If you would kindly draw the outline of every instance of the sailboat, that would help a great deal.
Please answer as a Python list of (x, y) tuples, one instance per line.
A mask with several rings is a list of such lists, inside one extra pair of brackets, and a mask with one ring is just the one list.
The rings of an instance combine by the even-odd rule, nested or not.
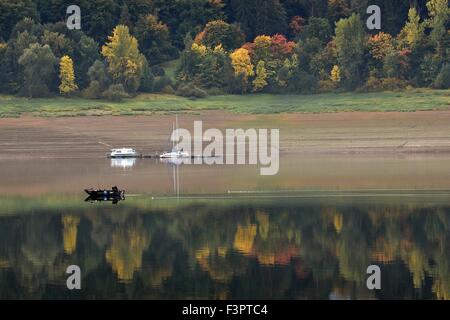
[[(165, 152), (162, 154), (160, 156), (161, 159), (170, 159), (185, 158), (189, 158), (190, 156), (188, 152), (175, 148), (175, 140), (178, 141), (178, 136), (177, 138), (172, 140), (172, 150), (169, 152)], [(174, 132), (177, 128), (178, 130), (178, 117), (176, 114), (176, 124), (173, 124), (173, 130)]]

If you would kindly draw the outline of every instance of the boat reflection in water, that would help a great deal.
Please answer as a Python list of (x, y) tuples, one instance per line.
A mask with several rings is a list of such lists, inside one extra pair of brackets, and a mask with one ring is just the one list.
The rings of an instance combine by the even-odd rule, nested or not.
[(111, 158), (111, 167), (113, 168), (117, 168), (128, 169), (133, 167), (136, 163), (136, 158)]
[(186, 163), (187, 159), (185, 158), (160, 158), (160, 162), (168, 165), (172, 169), (171, 172), (173, 187), (174, 197), (175, 195), (178, 199), (180, 195), (180, 167), (184, 164)]

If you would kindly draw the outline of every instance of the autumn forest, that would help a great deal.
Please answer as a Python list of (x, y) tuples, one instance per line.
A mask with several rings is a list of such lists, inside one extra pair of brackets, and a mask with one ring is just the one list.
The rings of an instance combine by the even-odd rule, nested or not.
[[(318, 93), (322, 92), (403, 90), (418, 87), (445, 89), (450, 87), (449, 21), (450, 13), (447, 0), (277, 0), (100, 0), (96, 1), (36, 0), (0, 1), (0, 93), (29, 97), (80, 96), (90, 99), (104, 98), (117, 101), (141, 93), (157, 92), (197, 98), (221, 94), (280, 93)], [(366, 25), (368, 5), (377, 5), (381, 10), (381, 29), (370, 30)], [(69, 30), (65, 22), (68, 18), (67, 9), (72, 3), (80, 7), (81, 30)]]

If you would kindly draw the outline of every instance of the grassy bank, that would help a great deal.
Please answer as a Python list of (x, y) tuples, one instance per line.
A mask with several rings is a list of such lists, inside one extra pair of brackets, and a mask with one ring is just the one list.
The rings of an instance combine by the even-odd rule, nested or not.
[(274, 95), (270, 94), (211, 96), (204, 99), (190, 99), (171, 95), (153, 94), (140, 95), (134, 98), (125, 100), (119, 103), (102, 100), (90, 100), (79, 98), (66, 98), (58, 97), (43, 99), (29, 99), (12, 96), (0, 96), (0, 117), (18, 117), (24, 114), (30, 114), (36, 116), (84, 116), (93, 115), (97, 116), (106, 115), (148, 115), (156, 113), (176, 112), (194, 112), (204, 110), (220, 109), (238, 113), (263, 114), (293, 112), (314, 113), (360, 111), (399, 111), (406, 112), (428, 110), (441, 110), (450, 109), (450, 90), (433, 90), (423, 89), (402, 92), (364, 93), (334, 93), (311, 95)]

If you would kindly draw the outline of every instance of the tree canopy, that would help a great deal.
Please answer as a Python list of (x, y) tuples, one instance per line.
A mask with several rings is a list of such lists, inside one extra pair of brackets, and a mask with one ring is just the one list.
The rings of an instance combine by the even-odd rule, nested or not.
[[(39, 59), (70, 57), (77, 86), (86, 97), (102, 97), (111, 85), (127, 94), (143, 91), (187, 92), (178, 88), (196, 88), (189, 92), (238, 93), (262, 92), (285, 93), (309, 93), (356, 89), (368, 91), (397, 90), (412, 86), (418, 87), (447, 88), (450, 59), (450, 9), (446, 0), (375, 0), (371, 2), (364, 0), (140, 0), (123, 1), (119, 0), (79, 1), (81, 12), (81, 30), (69, 30), (65, 23), (68, 0), (18, 0), (13, 2), (0, 0), (0, 92), (33, 96), (50, 95), (60, 93), (54, 62), (32, 74), (34, 67), (21, 57), (30, 48)], [(366, 26), (368, 4), (381, 7), (381, 30), (369, 30)], [(102, 81), (93, 78), (91, 70), (100, 70), (105, 65), (106, 74)], [(42, 84), (34, 85), (29, 80), (39, 76), (46, 79)]]

